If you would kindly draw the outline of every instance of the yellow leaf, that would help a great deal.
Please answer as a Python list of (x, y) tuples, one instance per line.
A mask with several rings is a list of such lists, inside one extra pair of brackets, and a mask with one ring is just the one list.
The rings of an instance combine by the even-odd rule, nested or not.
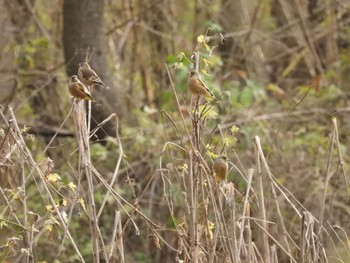
[(188, 166), (185, 162), (184, 164), (180, 165), (178, 168), (183, 171), (187, 171), (188, 170)]
[(200, 43), (205, 43), (205, 36), (203, 35), (199, 35), (197, 38), (197, 42)]
[(234, 133), (236, 133), (239, 131), (239, 127), (238, 127), (234, 125), (234, 127), (233, 125), (230, 129), (231, 134), (234, 135), (236, 134)]
[(236, 143), (237, 141), (238, 140), (234, 137), (228, 136), (224, 136), (223, 141), (223, 143), (227, 146), (229, 146)]
[(48, 205), (45, 207), (47, 211), (52, 212), (53, 210), (53, 209), (52, 205)]
[(210, 239), (213, 239), (213, 231), (215, 228), (215, 224), (209, 221), (208, 225), (209, 231)]
[(82, 198), (80, 198), (79, 201), (79, 203), (85, 212), (87, 212), (86, 209), (85, 200)]
[(206, 67), (207, 66), (211, 63), (210, 62), (207, 58), (202, 58), (202, 60)]
[(72, 182), (71, 181), (68, 185), (69, 188), (73, 191), (75, 191), (76, 187), (76, 185)]
[(206, 149), (208, 150), (212, 150), (213, 149), (212, 145), (208, 144), (206, 144)]
[(66, 199), (62, 199), (59, 201), (59, 205), (61, 206), (65, 206), (63, 207), (67, 206), (68, 202)]
[(294, 56), (291, 60), (289, 65), (285, 68), (281, 75), (284, 79), (285, 78), (294, 70), (305, 55), (306, 51), (306, 49), (303, 49), (301, 52), (294, 54)]
[(278, 86), (278, 85), (271, 83), (270, 83), (266, 86), (266, 90), (271, 92), (274, 96), (279, 97), (284, 97), (286, 95), (285, 91)]
[(47, 180), (52, 183), (55, 183), (61, 180), (61, 177), (56, 173), (51, 173), (53, 174), (49, 174), (47, 177)]
[(28, 127), (25, 125), (22, 130), (23, 133), (27, 133), (30, 129), (30, 127)]
[(51, 221), (49, 220), (45, 222), (45, 230), (47, 233), (51, 233), (53, 229), (53, 226)]
[(184, 52), (180, 52), (177, 56), (178, 61), (180, 61), (185, 57), (186, 57), (185, 53)]
[(207, 152), (212, 159), (215, 159), (219, 156), (218, 155), (211, 151), (207, 151)]

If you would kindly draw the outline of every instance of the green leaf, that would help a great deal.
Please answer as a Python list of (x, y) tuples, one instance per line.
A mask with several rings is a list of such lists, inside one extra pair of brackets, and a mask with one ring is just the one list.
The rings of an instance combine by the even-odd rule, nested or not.
[(205, 105), (200, 105), (199, 109), (202, 115), (207, 118), (210, 119), (216, 118), (218, 115), (218, 113), (212, 108), (214, 107), (208, 108), (208, 105), (204, 104)]
[(166, 57), (166, 61), (169, 65), (170, 64), (177, 62), (178, 59), (176, 59), (178, 58), (173, 55), (175, 54), (170, 54)]
[(171, 90), (167, 90), (163, 91), (160, 95), (160, 104), (163, 106), (168, 103), (173, 102), (173, 91)]
[(220, 24), (212, 22), (213, 21), (207, 21), (205, 24), (205, 26), (211, 29), (211, 31), (218, 33), (218, 32), (222, 32), (223, 30), (222, 26)]
[(232, 136), (225, 136), (224, 135), (223, 140), (224, 145), (228, 146), (233, 145), (237, 142), (237, 138), (236, 138)]
[(253, 101), (253, 94), (252, 90), (248, 87), (244, 87), (240, 95), (240, 102), (243, 106), (248, 107), (250, 107)]
[(237, 88), (230, 88), (229, 92), (230, 94), (230, 98), (231, 104), (235, 106), (236, 105), (238, 104), (241, 93), (239, 89)]
[(107, 158), (108, 151), (106, 147), (104, 145), (95, 143), (97, 144), (93, 144), (90, 146), (91, 158), (96, 161), (106, 160)]
[(0, 215), (0, 229), (4, 228), (2, 227), (7, 227), (8, 225), (7, 221), (3, 219), (3, 215), (1, 213)]

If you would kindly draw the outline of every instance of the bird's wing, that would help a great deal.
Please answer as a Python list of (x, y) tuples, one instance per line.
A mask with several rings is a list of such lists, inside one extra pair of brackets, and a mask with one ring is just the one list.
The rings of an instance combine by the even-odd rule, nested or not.
[(78, 82), (79, 90), (83, 92), (93, 103), (97, 103), (96, 102), (93, 98), (90, 92), (85, 86), (84, 84)]
[(84, 79), (86, 79), (90, 81), (96, 82), (100, 82), (101, 81), (97, 74), (91, 69), (82, 69), (82, 74)]
[(90, 94), (89, 90), (85, 87), (86, 86), (81, 83), (77, 82), (77, 85), (80, 91), (84, 93), (90, 97), (91, 97), (91, 92)]
[(211, 96), (214, 97), (213, 93), (209, 90), (209, 88), (205, 85), (201, 79), (197, 78), (195, 79), (197, 83), (197, 84), (206, 89)]

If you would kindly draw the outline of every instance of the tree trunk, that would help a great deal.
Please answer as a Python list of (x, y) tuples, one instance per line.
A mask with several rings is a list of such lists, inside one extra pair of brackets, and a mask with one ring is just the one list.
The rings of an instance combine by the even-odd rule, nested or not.
[[(112, 73), (108, 67), (106, 54), (107, 48), (107, 40), (103, 33), (103, 22), (104, 0), (94, 1), (96, 0), (65, 0), (63, 8), (63, 22), (64, 20), (63, 37), (64, 53), (67, 66), (67, 75), (77, 74), (78, 64), (83, 61), (86, 57), (87, 52), (93, 56), (89, 62), (91, 66), (101, 78), (105, 84), (109, 86), (109, 91), (101, 87), (93, 89), (93, 96), (102, 106), (92, 106), (92, 116), (96, 122), (92, 121), (92, 129), (98, 123), (105, 119), (110, 113), (117, 113), (120, 118), (123, 114), (122, 96), (118, 96), (120, 88), (113, 79)], [(104, 130), (96, 135), (100, 138), (105, 137), (106, 135), (115, 135), (114, 125), (110, 123), (104, 126)]]
[(2, 14), (0, 18), (0, 28), (4, 29), (1, 34), (0, 43), (0, 79), (2, 80), (0, 98), (0, 103), (6, 110), (6, 107), (11, 101), (15, 95), (16, 87), (15, 75), (17, 68), (16, 64), (14, 63), (15, 59), (15, 51), (12, 49), (7, 50), (6, 47), (11, 43), (14, 36), (12, 32), (13, 30), (11, 23), (11, 17), (8, 13), (8, 11), (3, 0), (0, 3), (0, 13)]

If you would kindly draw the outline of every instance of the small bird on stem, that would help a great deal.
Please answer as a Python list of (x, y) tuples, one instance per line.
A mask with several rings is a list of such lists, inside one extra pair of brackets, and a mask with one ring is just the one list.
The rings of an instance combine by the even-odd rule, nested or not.
[(69, 80), (68, 86), (69, 92), (74, 98), (81, 100), (90, 100), (94, 103), (96, 104), (96, 102), (93, 98), (90, 92), (79, 79), (77, 75), (72, 75)]
[(227, 157), (223, 155), (219, 155), (214, 161), (212, 168), (212, 170), (217, 182), (219, 183), (225, 180), (226, 179), (228, 170)]
[(103, 83), (101, 79), (93, 69), (92, 70), (90, 66), (86, 61), (79, 63), (79, 65), (78, 74), (79, 78), (84, 85), (89, 86), (99, 85), (103, 86), (108, 89), (108, 87), (107, 85)]
[(197, 71), (193, 70), (189, 72), (188, 84), (188, 88), (193, 95), (197, 95), (198, 96), (203, 95), (206, 97), (208, 97), (215, 98), (213, 94), (203, 82), (201, 79), (201, 76)]

